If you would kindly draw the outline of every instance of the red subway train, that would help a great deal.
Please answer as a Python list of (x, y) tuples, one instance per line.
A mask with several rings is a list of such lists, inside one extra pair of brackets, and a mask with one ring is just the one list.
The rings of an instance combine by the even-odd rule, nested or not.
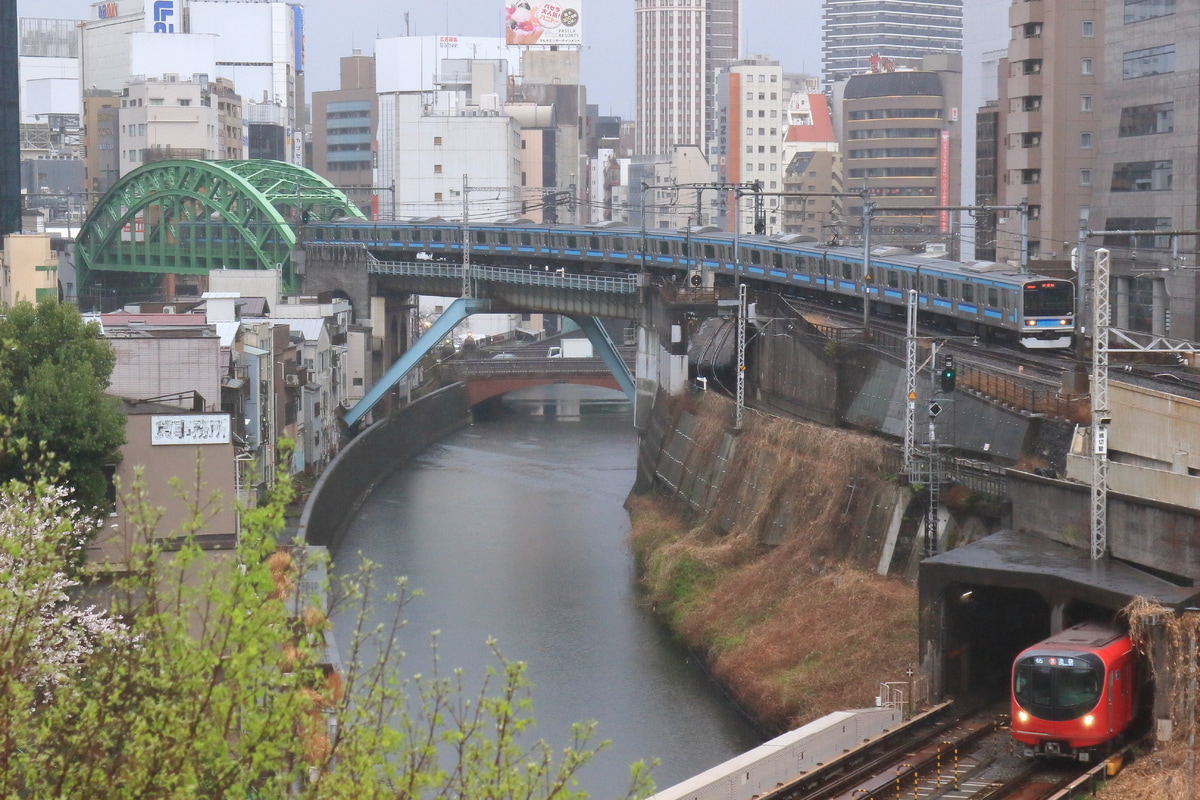
[(1128, 635), (1102, 624), (1084, 623), (1063, 630), (1021, 652), (1015, 660), (1012, 673), (1012, 738), (1025, 745), (1025, 756), (1064, 756), (1087, 762), (1099, 756), (1120, 740), (1132, 725), (1138, 710), (1138, 660), (1136, 650)]

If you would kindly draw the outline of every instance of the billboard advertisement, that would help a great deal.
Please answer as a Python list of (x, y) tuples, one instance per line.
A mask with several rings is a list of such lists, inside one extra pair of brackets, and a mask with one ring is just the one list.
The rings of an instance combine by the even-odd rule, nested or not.
[(509, 45), (578, 46), (582, 44), (581, 29), (581, 0), (506, 0), (504, 24), (505, 42)]

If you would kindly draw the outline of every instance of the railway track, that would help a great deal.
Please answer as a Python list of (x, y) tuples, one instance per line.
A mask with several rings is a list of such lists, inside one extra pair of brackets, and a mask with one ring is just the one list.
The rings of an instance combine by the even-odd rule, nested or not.
[(952, 708), (943, 707), (813, 773), (805, 775), (762, 796), (761, 800), (964, 800), (1070, 800), (1090, 790), (1089, 773), (1105, 774), (1105, 764), (1091, 768), (1073, 761), (1026, 760), (1010, 738), (1006, 715), (997, 704), (962, 715), (955, 714)]

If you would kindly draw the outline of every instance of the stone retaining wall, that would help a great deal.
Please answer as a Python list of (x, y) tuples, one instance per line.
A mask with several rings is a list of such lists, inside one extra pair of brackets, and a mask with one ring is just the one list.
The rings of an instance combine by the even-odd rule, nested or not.
[(369, 427), (343, 448), (318, 479), (301, 515), (297, 536), (308, 544), (329, 547), (335, 554), (347, 524), (376, 485), (426, 447), (466, 424), (469, 420), (470, 409), (465, 385), (457, 383), (424, 397)]

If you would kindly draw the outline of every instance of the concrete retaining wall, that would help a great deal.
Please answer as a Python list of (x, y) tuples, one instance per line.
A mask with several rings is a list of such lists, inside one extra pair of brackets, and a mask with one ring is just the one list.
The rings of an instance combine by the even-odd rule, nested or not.
[[(1194, 508), (1155, 503), (1110, 492), (1108, 497), (1107, 516), (1108, 544), (1113, 556), (1154, 570), (1200, 582), (1200, 538), (1195, 534), (1200, 528), (1200, 511)], [(1013, 470), (1008, 476), (1011, 495), (1021, 500), (1012, 504), (1012, 529), (1041, 535), (1086, 551), (1090, 546), (1091, 508), (1091, 488), (1084, 484), (1041, 477)]]
[(469, 422), (469, 406), (465, 385), (458, 383), (423, 398), (380, 421), (361, 433), (340, 452), (319, 478), (303, 510), (297, 536), (308, 544), (325, 546), (336, 552), (346, 525), (375, 486), (392, 472), (428, 446)]
[(901, 712), (893, 709), (870, 709), (866, 710), (836, 712), (778, 737), (758, 747), (652, 796), (652, 800), (751, 800), (775, 789), (822, 765), (832, 762), (901, 724)]

